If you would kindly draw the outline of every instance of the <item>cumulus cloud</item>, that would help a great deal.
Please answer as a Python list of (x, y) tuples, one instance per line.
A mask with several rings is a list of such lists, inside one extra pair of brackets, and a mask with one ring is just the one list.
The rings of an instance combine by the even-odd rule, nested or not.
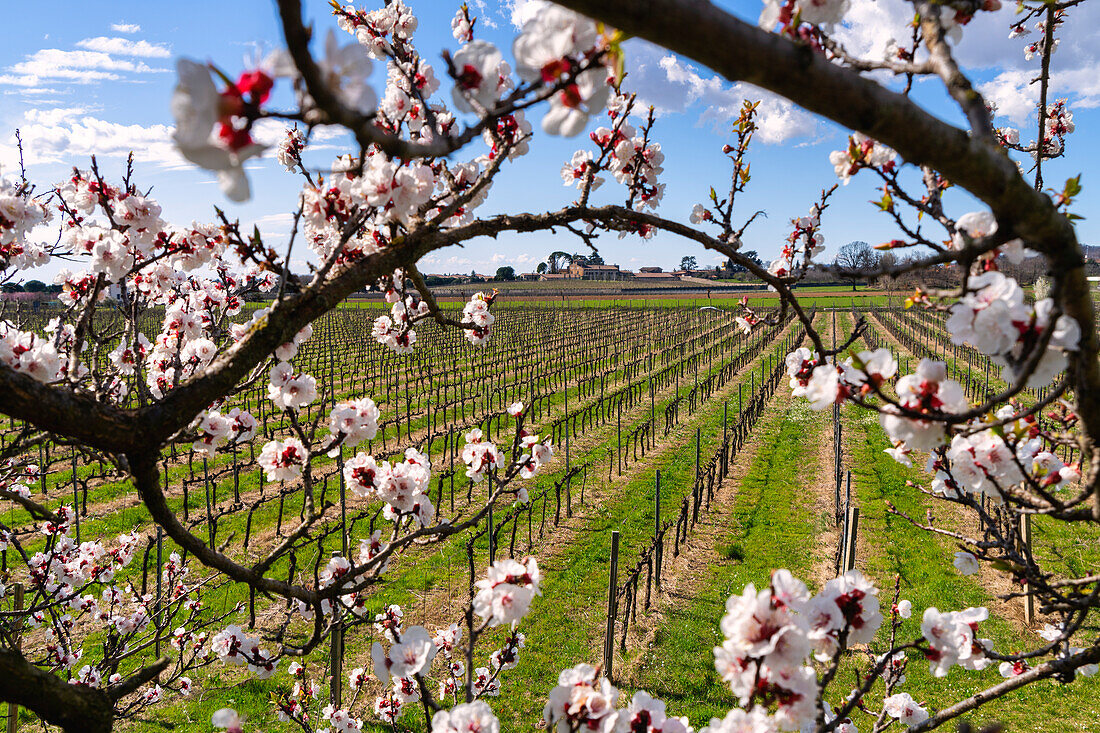
[(31, 109), (26, 111), (24, 117), (25, 121), (32, 124), (36, 123), (45, 126), (54, 126), (88, 112), (88, 108), (84, 107), (59, 107), (47, 109)]
[(171, 51), (168, 46), (150, 43), (144, 40), (133, 40), (124, 38), (101, 36), (79, 40), (75, 46), (84, 49), (125, 56), (133, 56), (151, 58), (167, 58), (171, 56)]
[[(852, 0), (842, 22), (835, 27), (831, 36), (842, 44), (849, 53), (860, 58), (872, 60), (882, 59), (891, 39), (902, 45), (909, 45), (912, 30), (913, 10), (911, 3), (906, 0)], [(970, 69), (989, 69), (1012, 65), (1022, 56), (1012, 45), (1005, 42), (1011, 24), (1016, 16), (1014, 3), (1005, 3), (1001, 10), (994, 12), (980, 12), (965, 26), (960, 42), (951, 41), (954, 55), (961, 65)]]
[(513, 26), (518, 29), (522, 28), (527, 21), (534, 17), (540, 8), (550, 4), (547, 0), (507, 0), (507, 7), (509, 11), (509, 18)]
[(628, 54), (627, 86), (639, 91), (639, 97), (644, 104), (651, 104), (661, 113), (696, 112), (699, 123), (711, 126), (717, 131), (726, 133), (731, 122), (738, 117), (743, 102), (748, 99), (761, 101), (758, 120), (760, 141), (774, 145), (798, 138), (815, 138), (818, 133), (818, 123), (814, 117), (783, 98), (746, 83), (731, 84), (716, 75), (703, 76), (694, 66), (652, 45), (641, 42), (632, 42)]
[(117, 23), (111, 25), (110, 28), (114, 32), (130, 34), (140, 32), (142, 26), (135, 24)]
[(988, 102), (996, 105), (998, 117), (1006, 118), (1019, 125), (1025, 125), (1034, 114), (1038, 96), (1037, 89), (1030, 83), (1033, 77), (1032, 73), (1021, 70), (1011, 70), (1000, 73), (991, 81), (979, 84), (978, 89)]
[(896, 39), (903, 43), (907, 43), (910, 33), (908, 25), (913, 19), (913, 6), (904, 0), (852, 0), (841, 24), (834, 28), (831, 37), (843, 44), (848, 53), (864, 59), (883, 59), (889, 41)]
[[(1051, 101), (1061, 97), (1068, 98), (1071, 108), (1092, 108), (1100, 106), (1100, 78), (1095, 71), (1100, 59), (1100, 7), (1082, 5), (1067, 11), (1067, 22), (1058, 29), (1059, 46), (1051, 58), (1051, 75), (1049, 97)], [(998, 107), (997, 115), (1020, 125), (1032, 127), (1036, 125), (1035, 112), (1039, 97), (1039, 85), (1032, 83), (1039, 73), (1039, 59), (1025, 60), (1023, 50), (1027, 44), (1039, 38), (1033, 27), (1031, 34), (1023, 38), (1007, 41), (997, 35), (1000, 45), (1009, 49), (1011, 55), (993, 78), (978, 85), (979, 91)], [(1002, 31), (1006, 28), (1012, 16), (1006, 16), (1002, 21)], [(993, 15), (1004, 15), (1004, 10)]]
[[(1010, 27), (1018, 20), (1015, 3), (1005, 3), (999, 11), (980, 12), (964, 27), (961, 40), (953, 43), (953, 54), (963, 68), (975, 78), (979, 91), (998, 107), (998, 115), (1020, 125), (1033, 122), (1034, 111), (1038, 98), (1037, 86), (1030, 83), (1039, 73), (1039, 60), (1026, 61), (1023, 48), (1038, 37), (1034, 27), (1030, 27), (1031, 34), (1024, 38), (1008, 39)], [(1100, 79), (1094, 71), (1100, 59), (1100, 6), (1084, 4), (1067, 11), (1067, 22), (1058, 29), (1060, 45), (1052, 58), (1051, 95), (1068, 97), (1072, 106), (1093, 107), (1100, 105)], [(833, 36), (852, 54), (861, 58), (875, 60), (882, 58), (891, 38), (907, 43), (910, 32), (908, 25), (912, 18), (912, 6), (904, 0), (853, 0), (842, 24), (835, 29)], [(881, 75), (879, 79), (889, 84), (889, 76)]]
[[(109, 122), (87, 114), (83, 107), (27, 110), (21, 124), (17, 125), (23, 141), (25, 159), (28, 165), (51, 163), (86, 165), (92, 153), (102, 158), (126, 157), (132, 150), (137, 161), (153, 163), (168, 167), (183, 167), (188, 165), (175, 149), (171, 139), (173, 127), (165, 125), (131, 125)], [(7, 165), (18, 158), (13, 134), (10, 139), (0, 143), (0, 162)]]

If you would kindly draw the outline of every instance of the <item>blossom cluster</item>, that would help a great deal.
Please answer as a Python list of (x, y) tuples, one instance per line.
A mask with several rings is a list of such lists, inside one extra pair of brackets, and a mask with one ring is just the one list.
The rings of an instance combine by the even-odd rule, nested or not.
[(844, 150), (831, 152), (829, 157), (838, 178), (846, 185), (856, 173), (865, 168), (872, 168), (887, 173), (892, 172), (896, 166), (896, 153), (890, 148), (856, 131), (848, 138), (848, 147)]
[(49, 222), (52, 217), (52, 211), (22, 188), (6, 181), (0, 181), (0, 269), (14, 268), (22, 270), (38, 266), (48, 261), (48, 255), (43, 247), (27, 241), (29, 233), (40, 225)]
[(377, 433), (380, 413), (375, 403), (372, 399), (365, 397), (359, 399), (344, 401), (337, 404), (330, 413), (329, 427), (331, 434), (342, 436), (342, 444), (353, 447), (365, 441), (373, 440)]
[(354, 496), (364, 499), (376, 498), (386, 503), (382, 514), (388, 519), (396, 521), (402, 518), (411, 517), (421, 526), (427, 526), (435, 516), (435, 508), (430, 499), (431, 464), (427, 456), (414, 448), (408, 448), (405, 453), (404, 460), (391, 463), (387, 461), (377, 462), (374, 457), (361, 452), (345, 462), (343, 472), (346, 483)]
[(486, 578), (478, 581), (476, 585), (478, 590), (473, 600), (474, 612), (491, 626), (517, 623), (528, 611), (534, 597), (541, 594), (539, 587), (541, 577), (535, 557), (526, 557), (519, 561), (510, 559), (499, 560), (490, 567)]
[(404, 300), (397, 299), (393, 301), (390, 316), (379, 316), (373, 324), (372, 335), (375, 340), (400, 354), (410, 353), (416, 341), (416, 333), (412, 326), (414, 319), (427, 315), (429, 311), (427, 302), (409, 294)]
[(1046, 298), (1034, 303), (1026, 303), (1023, 290), (1014, 279), (994, 270), (970, 278), (966, 295), (953, 305), (946, 325), (954, 344), (968, 343), (1003, 367), (1002, 377), (1009, 383), (1016, 382), (1024, 362), (1030, 355), (1044, 331), (1051, 331), (1049, 341), (1036, 366), (1026, 381), (1028, 388), (1048, 385), (1068, 365), (1068, 353), (1077, 349), (1080, 339), (1080, 328), (1075, 320), (1062, 314), (1055, 317), (1054, 299)]
[(503, 466), (505, 462), (505, 455), (493, 442), (484, 440), (483, 431), (479, 428), (475, 428), (465, 434), (465, 444), (462, 449), (461, 458), (467, 467), (465, 475), (475, 483), (483, 481), (487, 474)]
[(477, 291), (464, 306), (463, 311), (462, 323), (465, 330), (465, 337), (471, 344), (479, 346), (485, 343), (489, 336), (491, 327), (497, 318), (490, 309), (497, 295), (495, 290), (488, 295)]
[(249, 634), (237, 625), (229, 625), (211, 638), (210, 648), (221, 662), (234, 666), (245, 667), (258, 679), (266, 679), (272, 676), (276, 669), (278, 660), (274, 659), (272, 654), (262, 648), (260, 639)]
[(829, 660), (847, 646), (867, 643), (872, 639), (882, 622), (876, 588), (855, 569), (829, 582), (819, 594), (811, 598), (804, 584), (786, 571), (773, 572), (769, 587), (758, 592), (750, 583), (740, 596), (732, 596), (727, 602), (721, 627), (725, 640), (714, 652), (717, 671), (747, 710), (756, 703), (766, 707), (774, 705), (776, 722), (784, 729), (796, 728), (816, 715), (817, 679), (815, 671), (805, 663), (811, 653), (818, 659)]
[(51, 382), (58, 378), (66, 359), (60, 354), (54, 343), (30, 331), (22, 331), (6, 321), (0, 321), (0, 362), (13, 370), (43, 382)]
[(777, 277), (784, 278), (795, 275), (809, 267), (812, 258), (824, 252), (824, 237), (821, 233), (820, 207), (816, 204), (811, 207), (809, 215), (792, 219), (792, 231), (784, 244), (779, 257), (773, 259), (768, 268), (769, 273)]
[(200, 438), (191, 445), (198, 454), (212, 455), (223, 441), (229, 440), (233, 445), (249, 443), (257, 435), (258, 425), (255, 417), (249, 413), (235, 407), (223, 416), (219, 410), (208, 411), (198, 421), (197, 430)]
[(303, 373), (296, 373), (292, 365), (285, 361), (280, 361), (271, 369), (269, 374), (268, 397), (277, 409), (284, 410), (299, 408), (311, 404), (317, 397), (317, 390), (316, 379), (310, 375)]
[(667, 716), (664, 702), (654, 698), (644, 691), (638, 691), (624, 709), (616, 709), (621, 694), (607, 678), (599, 675), (598, 670), (586, 663), (560, 672), (557, 686), (550, 691), (543, 713), (544, 723), (558, 733), (580, 730), (623, 731), (640, 731), (646, 733), (690, 733), (692, 729), (685, 718)]

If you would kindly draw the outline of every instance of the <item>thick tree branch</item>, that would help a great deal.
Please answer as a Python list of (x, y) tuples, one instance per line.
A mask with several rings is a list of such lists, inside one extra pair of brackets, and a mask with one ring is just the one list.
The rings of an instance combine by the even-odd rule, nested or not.
[(113, 722), (113, 706), (110, 698), (105, 691), (84, 686), (70, 685), (60, 677), (30, 664), (17, 652), (9, 650), (0, 650), (0, 700), (22, 706), (33, 712), (46, 723), (60, 727), (69, 733), (110, 733)]

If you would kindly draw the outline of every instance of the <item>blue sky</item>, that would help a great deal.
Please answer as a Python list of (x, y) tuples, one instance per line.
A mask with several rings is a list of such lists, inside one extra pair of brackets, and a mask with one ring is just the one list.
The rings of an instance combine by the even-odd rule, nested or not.
[[(276, 47), (282, 41), (273, 2), (204, 1), (187, 3), (76, 3), (24, 4), (19, 19), (0, 29), (0, 174), (15, 172), (14, 130), (22, 129), (32, 178), (45, 184), (63, 180), (73, 165), (87, 167), (89, 153), (99, 151), (101, 167), (109, 174), (120, 174), (127, 151), (135, 150), (139, 185), (153, 188), (169, 222), (211, 221), (213, 204), (221, 206), (251, 228), (253, 221), (275, 242), (286, 235), (300, 180), (282, 170), (270, 155), (250, 168), (253, 200), (238, 206), (222, 198), (211, 175), (186, 165), (172, 149), (169, 102), (175, 81), (174, 60), (180, 56), (212, 61), (234, 76), (252, 58)], [(835, 182), (827, 153), (844, 146), (847, 132), (773, 96), (716, 78), (712, 72), (642, 42), (628, 42), (628, 87), (657, 108), (660, 118), (654, 135), (666, 151), (664, 216), (685, 221), (693, 203), (704, 200), (708, 189), (728, 186), (728, 163), (719, 150), (730, 138), (727, 127), (744, 98), (763, 99), (762, 128), (750, 153), (753, 179), (738, 208), (745, 218), (760, 208), (768, 214), (749, 229), (744, 245), (768, 259), (778, 253), (792, 217), (805, 213), (822, 188)], [(1078, 235), (1083, 243), (1100, 244), (1100, 225), (1093, 213), (1100, 198), (1094, 171), (1100, 159), (1100, 77), (1094, 71), (1100, 59), (1100, 6), (1087, 4), (1073, 11), (1054, 59), (1054, 97), (1068, 97), (1078, 129), (1068, 140), (1069, 159), (1048, 164), (1046, 178), (1052, 185), (1082, 171), (1085, 190), (1075, 210), (1084, 216)], [(1008, 40), (1011, 6), (997, 13), (983, 14), (967, 28), (956, 52), (975, 82), (1005, 113), (998, 122), (1021, 128), (1025, 140), (1035, 133), (1028, 109), (1038, 90), (1027, 85), (1038, 64), (1024, 61), (1023, 46), (1036, 37)], [(537, 111), (532, 153), (502, 171), (481, 213), (549, 210), (572, 201), (575, 191), (562, 186), (558, 171), (573, 151), (588, 144), (587, 138), (561, 139), (540, 134)], [(527, 272), (551, 250), (582, 251), (582, 242), (568, 235), (545, 233), (471, 242), (442, 252), (423, 265), (427, 272), (491, 272), (503, 264)], [(889, 221), (867, 202), (874, 197), (873, 182), (865, 173), (839, 191), (823, 220), (828, 258), (841, 245), (858, 238), (875, 244), (897, 236)], [(912, 12), (901, 0), (855, 0), (839, 36), (850, 50), (876, 57)], [(714, 264), (718, 259), (670, 236), (650, 240), (605, 238), (600, 247), (605, 259), (633, 270), (649, 264), (673, 268), (684, 254), (697, 254), (701, 265)], [(412, 0), (421, 23), (415, 37), (421, 51), (442, 76), (439, 51), (458, 47), (450, 34), (450, 20), (458, 3), (439, 0)], [(528, 0), (496, 1), (469, 2), (479, 20), (477, 33), (510, 54), (514, 15)], [(959, 124), (960, 117), (934, 80), (919, 83), (913, 95), (938, 116)], [(343, 150), (344, 138), (334, 131), (320, 139), (307, 161), (322, 167)], [(324, 1), (306, 0), (306, 13), (322, 30), (335, 25)], [(722, 2), (737, 15), (756, 20), (759, 1)], [(623, 191), (610, 180), (595, 198), (600, 202), (616, 201)], [(950, 199), (951, 213), (960, 214), (976, 207), (958, 192)], [(273, 97), (274, 106), (288, 107), (291, 95), (284, 80)], [(385, 70), (376, 62), (373, 79), (381, 86)]]

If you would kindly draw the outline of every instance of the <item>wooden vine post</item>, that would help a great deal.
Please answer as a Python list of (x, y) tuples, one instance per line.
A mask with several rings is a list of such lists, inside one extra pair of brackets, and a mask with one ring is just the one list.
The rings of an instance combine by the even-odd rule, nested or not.
[(605, 639), (603, 651), (603, 665), (604, 673), (608, 680), (613, 680), (614, 635), (617, 598), (617, 583), (619, 540), (619, 531), (615, 529), (612, 533), (612, 541), (609, 573)]
[(859, 507), (849, 506), (847, 512), (846, 516), (841, 565), (842, 573), (846, 572), (855, 568), (857, 538), (859, 515)]
[[(1032, 537), (1031, 514), (1023, 514), (1020, 518), (1019, 536), (1021, 553), (1022, 551), (1026, 557), (1030, 558)], [(1024, 597), (1024, 611), (1025, 623), (1029, 628), (1035, 621), (1034, 596), (1029, 584), (1026, 584), (1027, 591)]]
[(655, 514), (654, 535), (656, 544), (655, 549), (654, 574), (654, 581), (657, 592), (659, 593), (661, 588), (661, 575), (663, 555), (663, 540), (661, 530), (661, 495), (660, 470), (656, 470), (655, 495)]

